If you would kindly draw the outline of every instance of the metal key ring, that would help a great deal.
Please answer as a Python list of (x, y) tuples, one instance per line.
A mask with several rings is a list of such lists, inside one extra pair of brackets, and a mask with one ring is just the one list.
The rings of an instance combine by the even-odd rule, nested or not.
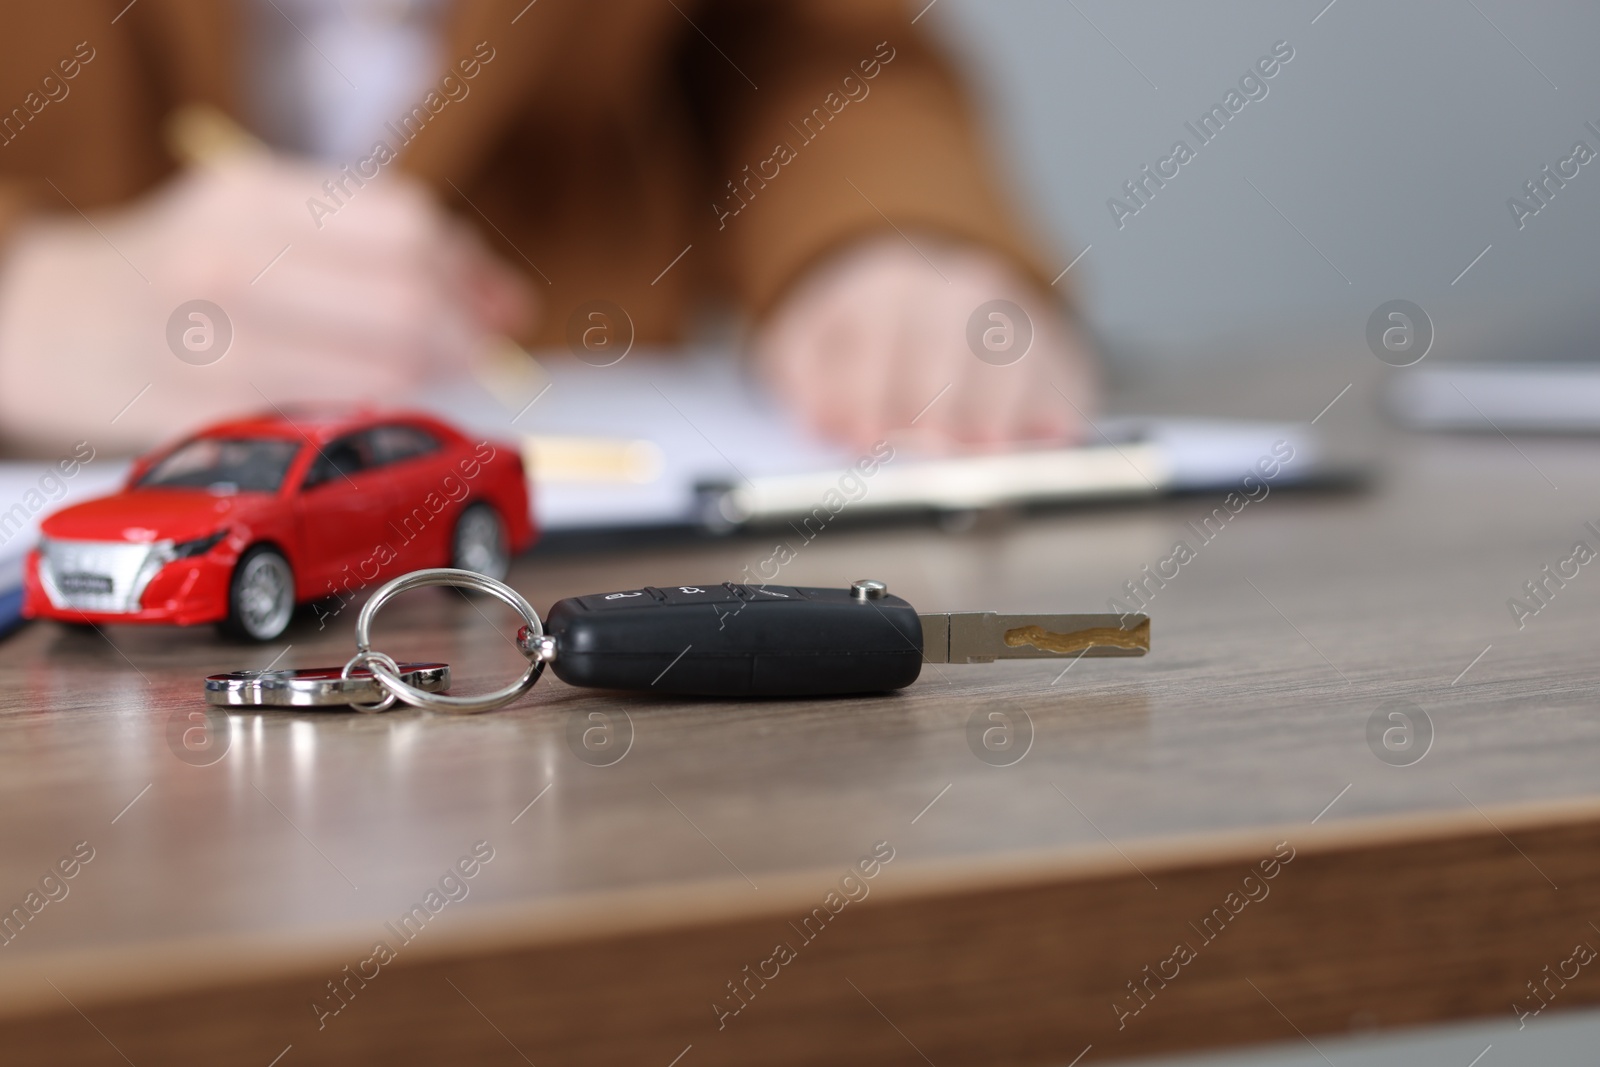
[(376, 680), (392, 695), (405, 703), (431, 711), (452, 714), (474, 714), (493, 710), (508, 704), (524, 694), (537, 682), (546, 665), (544, 658), (532, 658), (527, 670), (514, 682), (499, 690), (475, 696), (453, 696), (428, 693), (408, 684), (389, 669), (388, 665), (371, 659), (370, 626), (376, 614), (387, 601), (401, 593), (428, 586), (445, 586), (470, 589), (493, 595), (517, 611), (525, 620), (527, 631), (536, 638), (543, 633), (542, 623), (535, 609), (522, 595), (504, 583), (479, 573), (453, 568), (432, 568), (413, 572), (394, 579), (379, 588), (361, 609), (356, 624), (357, 659), (362, 659)]
[[(369, 650), (357, 652), (344, 666), (340, 673), (340, 680), (348, 680), (356, 668), (366, 667), (371, 671), (374, 665), (380, 665), (392, 672), (398, 677), (400, 670), (398, 663), (386, 654)], [(389, 710), (396, 702), (396, 693), (391, 690), (385, 692), (382, 700), (369, 704), (353, 703), (349, 706), (362, 713), (379, 713)]]

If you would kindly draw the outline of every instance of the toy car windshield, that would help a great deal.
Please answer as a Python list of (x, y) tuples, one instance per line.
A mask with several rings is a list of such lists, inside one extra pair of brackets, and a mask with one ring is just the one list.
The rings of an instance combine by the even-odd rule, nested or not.
[(136, 483), (139, 488), (199, 488), (218, 493), (249, 492), (275, 493), (282, 484), (290, 465), (301, 446), (298, 442), (279, 438), (196, 438), (178, 447), (152, 466)]

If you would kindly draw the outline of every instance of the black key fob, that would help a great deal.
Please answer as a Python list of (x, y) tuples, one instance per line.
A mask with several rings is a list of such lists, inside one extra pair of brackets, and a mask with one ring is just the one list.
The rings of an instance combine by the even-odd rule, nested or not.
[(867, 597), (848, 589), (727, 584), (653, 587), (563, 599), (550, 608), (544, 629), (555, 645), (550, 667), (561, 680), (576, 686), (700, 696), (810, 696), (881, 692), (906, 687), (918, 677), (923, 660), (923, 629), (916, 610), (902, 598), (884, 594)]

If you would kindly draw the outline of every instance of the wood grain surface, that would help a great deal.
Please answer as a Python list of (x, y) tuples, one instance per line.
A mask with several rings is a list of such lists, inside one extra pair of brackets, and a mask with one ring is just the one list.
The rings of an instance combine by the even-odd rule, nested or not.
[[(47, 899), (0, 949), (0, 1062), (31, 1063), (524, 1063), (781, 1063), (1090, 1064), (1153, 1051), (1300, 1037), (1600, 1001), (1596, 966), (1551, 983), (1578, 943), (1600, 944), (1600, 723), (1594, 693), (1600, 578), (1586, 565), (1519, 628), (1506, 603), (1600, 521), (1600, 470), (1592, 442), (1384, 436), (1386, 475), (1371, 492), (1274, 492), (1240, 512), (1150, 599), (1153, 652), (1146, 658), (931, 666), (911, 689), (888, 697), (750, 703), (626, 698), (570, 689), (548, 676), (523, 705), (480, 717), (263, 712), (216, 719), (227, 752), (196, 757), (180, 743), (206, 673), (240, 667), (337, 665), (350, 654), (353, 607), (321, 628), (307, 620), (276, 647), (226, 645), (206, 631), (32, 625), (0, 646), (0, 906)], [(875, 576), (923, 610), (1098, 611), (1220, 501), (1196, 496), (1153, 506), (1067, 512), (946, 532), (919, 526), (833, 530), (804, 547), (781, 580), (829, 586)], [(561, 596), (654, 584), (723, 580), (771, 554), (775, 534), (623, 552), (539, 552), (518, 562), (513, 582), (542, 608)], [(386, 608), (375, 642), (396, 657), (448, 660), (462, 689), (500, 685), (518, 670), (509, 611), (445, 591), (421, 591)], [(1369, 737), (1396, 709), (1432, 727), (1425, 757), (1404, 767)], [(433, 889), (440, 904), (405, 942), (391, 928)], [(998, 756), (981, 744), (995, 712), (1018, 733)], [(441, 878), (477, 847), (473, 877)], [(87, 847), (70, 881), (45, 877)], [(846, 878), (877, 847), (888, 861)], [(1308, 387), (1302, 422), (1327, 401)], [(382, 939), (394, 959), (365, 965)]]

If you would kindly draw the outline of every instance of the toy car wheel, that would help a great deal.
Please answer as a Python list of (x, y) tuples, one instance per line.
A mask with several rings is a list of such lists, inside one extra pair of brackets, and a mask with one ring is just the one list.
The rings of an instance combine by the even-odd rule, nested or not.
[(510, 556), (506, 526), (495, 507), (480, 502), (471, 505), (463, 511), (457, 522), (452, 540), (451, 566), (479, 573), (502, 581), (510, 570)]
[(292, 569), (280, 551), (266, 545), (259, 545), (245, 552), (236, 566), (229, 587), (228, 616), (220, 627), (229, 635), (256, 641), (268, 641), (280, 636), (288, 626), (295, 607), (295, 590)]

